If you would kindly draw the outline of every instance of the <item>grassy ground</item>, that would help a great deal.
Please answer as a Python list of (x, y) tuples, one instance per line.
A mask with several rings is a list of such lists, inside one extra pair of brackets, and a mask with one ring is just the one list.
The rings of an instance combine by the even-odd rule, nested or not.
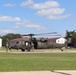
[(43, 70), (76, 70), (76, 53), (0, 53), (0, 71), (28, 71)]

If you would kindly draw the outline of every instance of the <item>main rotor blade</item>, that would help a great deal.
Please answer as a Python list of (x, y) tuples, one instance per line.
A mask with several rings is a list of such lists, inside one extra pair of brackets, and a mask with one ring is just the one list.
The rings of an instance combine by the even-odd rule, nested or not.
[(34, 36), (34, 34), (23, 34), (25, 35), (21, 35), (24, 36)]
[(47, 33), (35, 34), (33, 35), (48, 35), (51, 34), (49, 35), (53, 34), (57, 34), (57, 32), (50, 32), (52, 33)]
[(61, 35), (54, 35), (50, 34), (52, 35), (49, 34), (47, 35), (39, 35), (42, 36), (60, 36), (61, 38)]
[(47, 35), (50, 36), (62, 36), (60, 35)]
[(35, 34), (26, 34), (21, 36), (35, 36), (42, 35), (46, 35), (57, 34), (57, 32), (50, 32), (52, 33), (47, 33)]

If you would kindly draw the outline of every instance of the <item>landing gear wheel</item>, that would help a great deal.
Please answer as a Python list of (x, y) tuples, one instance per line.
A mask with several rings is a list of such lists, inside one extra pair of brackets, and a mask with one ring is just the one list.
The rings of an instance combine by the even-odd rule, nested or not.
[(24, 50), (26, 49), (21, 49), (22, 52), (26, 51)]

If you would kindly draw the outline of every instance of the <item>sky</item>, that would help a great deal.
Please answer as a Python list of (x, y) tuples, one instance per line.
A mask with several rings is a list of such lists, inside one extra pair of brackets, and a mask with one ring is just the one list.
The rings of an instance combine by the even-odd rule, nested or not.
[(65, 36), (66, 32), (66, 30), (71, 31), (76, 30), (76, 7), (75, 9), (76, 5), (76, 0), (0, 0), (0, 33), (1, 37), (3, 35), (5, 35), (9, 33), (27, 34), (31, 33), (35, 34), (46, 33), (56, 32), (62, 36)]

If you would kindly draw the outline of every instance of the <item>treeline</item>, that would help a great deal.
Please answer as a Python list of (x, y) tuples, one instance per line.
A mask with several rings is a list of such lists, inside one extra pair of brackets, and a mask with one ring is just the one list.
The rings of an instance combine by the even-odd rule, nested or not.
[(17, 38), (21, 38), (21, 35), (20, 34), (8, 33), (8, 34), (1, 36), (0, 37), (1, 39), (2, 37), (2, 46), (5, 46), (6, 44), (6, 42), (8, 42), (12, 39)]
[(66, 33), (65, 38), (70, 41), (67, 42), (70, 42), (66, 45), (69, 47), (73, 47), (76, 48), (76, 34), (75, 30), (73, 31), (68, 31), (70, 32), (66, 31)]

